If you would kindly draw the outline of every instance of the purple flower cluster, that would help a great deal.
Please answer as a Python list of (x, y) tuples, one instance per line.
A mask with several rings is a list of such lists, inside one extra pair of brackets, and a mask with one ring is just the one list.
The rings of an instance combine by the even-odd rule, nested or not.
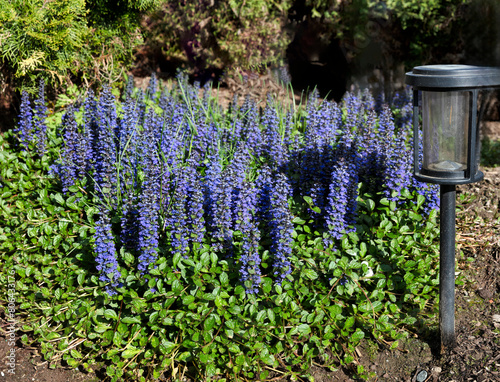
[(189, 180), (188, 176), (188, 172), (186, 168), (177, 168), (174, 174), (176, 180), (175, 189), (172, 197), (172, 201), (168, 223), (170, 228), (171, 242), (171, 248), (174, 253), (181, 253), (183, 256), (187, 254), (189, 247), (189, 241), (188, 218), (186, 206), (187, 202), (188, 184)]
[(237, 196), (235, 212), (235, 231), (240, 232), (242, 239), (242, 244), (240, 260), (240, 269), (241, 279), (246, 287), (248, 293), (257, 293), (260, 282), (261, 273), (260, 266), (261, 260), (259, 252), (260, 232), (258, 228), (258, 223), (256, 219), (257, 191), (253, 185), (249, 184), (245, 184), (241, 189)]
[(204, 196), (202, 186), (202, 181), (201, 177), (194, 166), (194, 163), (188, 163), (186, 170), (186, 176), (189, 182), (187, 186), (187, 198), (186, 202), (187, 222), (188, 232), (190, 233), (188, 238), (191, 249), (196, 244), (201, 244), (205, 235), (206, 230), (204, 218)]
[(45, 102), (45, 85), (42, 79), (39, 85), (38, 97), (34, 100), (34, 108), (31, 104), (28, 93), (25, 91), (22, 92), (19, 120), (15, 131), (18, 135), (21, 147), (25, 150), (29, 150), (30, 144), (36, 147), (37, 153), (41, 156), (45, 153), (46, 149), (47, 133), (46, 119), (47, 113), (47, 108)]
[(25, 150), (29, 150), (29, 145), (32, 140), (34, 135), (33, 118), (33, 112), (28, 93), (24, 90), (22, 93), (20, 111), (18, 124), (15, 130), (18, 136), (20, 142), (20, 146)]
[[(348, 94), (341, 104), (319, 100), (318, 94), (312, 94), (306, 107), (307, 117), (297, 121), (289, 110), (281, 110), (269, 100), (261, 112), (249, 97), (239, 107), (237, 97), (227, 112), (215, 118), (206, 110), (210, 107), (207, 88), (201, 98), (199, 85), (191, 86), (183, 75), (179, 81), (181, 88), (178, 92), (158, 89), (158, 82), (154, 77), (144, 95), (128, 86), (119, 108), (109, 87), (104, 88), (97, 100), (90, 91), (83, 107), (83, 125), (78, 127), (71, 107), (63, 118), (63, 146), (57, 171), (66, 193), (71, 185), (80, 184), (107, 201), (96, 227), (96, 259), (102, 280), (115, 287), (119, 281), (121, 264), (116, 255), (117, 248), (133, 255), (135, 268), (144, 275), (153, 267), (159, 256), (164, 254), (190, 257), (201, 244), (209, 244), (212, 250), (229, 258), (237, 268), (248, 293), (257, 293), (263, 270), (261, 252), (268, 251), (276, 282), (281, 283), (292, 271), (294, 212), (290, 206), (291, 199), (308, 201), (307, 214), (313, 218), (316, 230), (322, 233), (326, 244), (331, 247), (347, 233), (352, 231), (356, 222), (358, 187), (361, 182), (373, 193), (383, 192), (388, 199), (397, 200), (403, 189), (415, 190), (426, 197), (428, 209), (436, 207), (436, 189), (415, 182), (411, 176), (410, 129), (411, 113), (405, 93), (394, 100), (399, 110), (394, 120), (391, 110), (377, 101), (368, 93)], [(33, 134), (33, 110), (24, 94), (19, 133), (22, 142), (30, 142)], [(117, 222), (114, 236), (111, 228), (111, 218)]]
[(240, 110), (242, 125), (241, 139), (246, 142), (247, 146), (256, 158), (260, 158), (263, 154), (263, 144), (264, 140), (259, 122), (259, 112), (256, 103), (248, 96), (245, 100)]
[(138, 199), (138, 249), (140, 254), (138, 258), (138, 268), (141, 274), (147, 273), (149, 266), (155, 262), (157, 258), (159, 239), (160, 181), (160, 167), (157, 149), (158, 143), (156, 135), (157, 127), (157, 120), (151, 108), (146, 115), (138, 149), (140, 153), (139, 163), (144, 175), (144, 179), (142, 183), (141, 193)]
[(68, 192), (69, 187), (76, 185), (79, 180), (84, 178), (86, 173), (86, 143), (82, 134), (80, 134), (77, 123), (75, 119), (73, 106), (70, 106), (62, 117), (63, 137), (63, 145), (61, 151), (61, 164), (53, 167), (54, 172), (59, 176), (62, 184), (62, 189), (64, 193)]
[(264, 137), (265, 141), (263, 153), (267, 163), (274, 168), (278, 168), (284, 164), (287, 161), (288, 151), (283, 142), (280, 125), (280, 119), (277, 114), (277, 107), (273, 104), (273, 100), (268, 96), (267, 104), (264, 110), (261, 122), (264, 128)]
[(325, 227), (330, 236), (326, 239), (326, 245), (333, 245), (332, 239), (339, 240), (343, 235), (351, 230), (350, 226), (355, 221), (354, 216), (356, 204), (356, 195), (353, 186), (357, 186), (356, 171), (355, 167), (347, 156), (340, 156), (334, 165), (331, 174), (331, 182), (329, 186), (327, 201), (325, 208)]
[(400, 200), (401, 192), (405, 189), (414, 190), (425, 196), (430, 209), (436, 208), (438, 195), (435, 188), (428, 185), (416, 184), (411, 174), (411, 106), (408, 105), (409, 97), (402, 95), (397, 96), (394, 102), (397, 106), (397, 124), (393, 118), (393, 114), (387, 105), (379, 105), (368, 92), (356, 94), (347, 94), (341, 106), (324, 101), (320, 104), (313, 92), (307, 106), (307, 117), (305, 121), (303, 146), (295, 144), (289, 158), (294, 195), (311, 197), (314, 207), (319, 207), (320, 212), (315, 208), (307, 210), (316, 222), (316, 230), (323, 226), (327, 234), (325, 244), (334, 246), (334, 241), (354, 229), (356, 218), (358, 185), (361, 181), (372, 193), (383, 192), (389, 200)]
[(216, 154), (211, 157), (206, 170), (204, 186), (205, 192), (205, 210), (207, 215), (208, 231), (212, 239), (212, 248), (216, 251), (221, 251), (230, 248), (233, 234), (232, 204), (233, 200), (233, 191), (231, 187), (232, 179), (232, 171), (226, 171), (223, 172), (219, 156)]
[(270, 252), (274, 259), (273, 265), (277, 283), (280, 283), (292, 272), (290, 259), (292, 252), (292, 236), (293, 226), (292, 221), (293, 217), (289, 209), (288, 201), (292, 195), (291, 185), (285, 175), (277, 173), (269, 186), (270, 186), (270, 206), (268, 215), (270, 219), (268, 223), (270, 230), (270, 236), (272, 241)]
[(117, 118), (115, 104), (115, 98), (111, 93), (110, 87), (104, 87), (97, 106), (97, 115), (96, 122), (98, 127), (97, 136), (97, 141), (93, 151), (95, 161), (94, 176), (97, 193), (102, 197), (111, 197), (115, 196), (117, 183), (117, 171), (116, 167), (117, 161)]
[(115, 241), (109, 216), (107, 211), (101, 211), (100, 218), (96, 223), (95, 230), (95, 244), (94, 242), (96, 257), (97, 269), (100, 273), (99, 279), (104, 282), (111, 284), (107, 286), (107, 291), (110, 295), (115, 294), (114, 287), (118, 286), (121, 275), (119, 268), (117, 257), (117, 253), (115, 245)]

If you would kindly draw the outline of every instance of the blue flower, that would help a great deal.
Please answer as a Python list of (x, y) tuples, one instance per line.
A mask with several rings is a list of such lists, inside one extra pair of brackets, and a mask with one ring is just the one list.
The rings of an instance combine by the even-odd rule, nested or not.
[(38, 97), (35, 101), (33, 122), (34, 132), (37, 138), (37, 151), (41, 157), (45, 153), (47, 137), (47, 127), (46, 122), (47, 108), (45, 104), (45, 84), (42, 79), (39, 84), (39, 88)]
[(138, 179), (139, 159), (141, 154), (139, 150), (141, 139), (139, 138), (138, 119), (138, 115), (135, 101), (129, 98), (123, 104), (123, 114), (122, 118), (118, 120), (118, 126), (119, 136), (117, 142), (117, 148), (119, 163), (119, 182), (122, 201), (126, 206), (129, 202), (129, 199), (133, 197), (134, 191), (138, 186)]
[(242, 124), (243, 124), (241, 132), (242, 139), (246, 141), (248, 149), (252, 155), (258, 158), (263, 155), (263, 148), (264, 140), (259, 123), (259, 112), (256, 103), (248, 96), (247, 96), (240, 110), (240, 114), (242, 117)]
[(193, 162), (188, 162), (188, 165), (186, 169), (186, 176), (188, 181), (187, 190), (187, 200), (186, 204), (187, 220), (187, 226), (189, 234), (189, 241), (192, 249), (194, 243), (202, 243), (206, 229), (205, 227), (203, 202), (204, 204), (204, 198), (201, 178), (196, 169)]
[(18, 124), (15, 131), (18, 135), (18, 138), (20, 142), (20, 146), (25, 150), (29, 150), (29, 145), (32, 141), (34, 137), (33, 113), (28, 93), (26, 91), (22, 91), (21, 104)]
[(274, 257), (273, 265), (276, 281), (279, 285), (292, 270), (290, 259), (292, 252), (292, 248), (293, 238), (292, 240), (293, 225), (292, 221), (293, 217), (289, 208), (288, 201), (292, 194), (291, 186), (286, 176), (280, 173), (276, 173), (271, 177), (270, 192), (270, 203), (268, 215), (270, 219), (268, 223), (271, 240), (270, 254)]
[(155, 101), (156, 99), (155, 95), (157, 90), (158, 82), (156, 74), (153, 72), (151, 75), (149, 83), (145, 93), (145, 96), (149, 99)]
[(90, 89), (85, 100), (83, 117), (84, 121), (84, 133), (86, 145), (86, 172), (93, 175), (95, 171), (96, 161), (99, 129), (97, 119), (97, 101), (92, 90)]
[(159, 205), (157, 195), (151, 188), (146, 186), (140, 196), (138, 207), (138, 233), (139, 231), (138, 244), (139, 258), (138, 269), (142, 274), (146, 274), (148, 272), (150, 265), (156, 261), (158, 253), (159, 239), (159, 230), (158, 217)]
[(349, 199), (351, 178), (349, 174), (350, 167), (345, 158), (341, 157), (337, 162), (332, 170), (331, 179), (325, 211), (326, 216), (325, 223), (327, 230), (331, 239), (326, 240), (326, 245), (332, 245), (333, 243), (332, 239), (339, 240), (348, 230), (350, 220), (348, 215), (350, 211), (349, 205), (352, 201)]
[(138, 250), (140, 251), (138, 268), (142, 274), (147, 273), (150, 265), (156, 261), (158, 253), (159, 238), (160, 184), (160, 180), (161, 170), (157, 151), (158, 143), (156, 136), (157, 121), (153, 110), (149, 109), (145, 118), (140, 144), (138, 149), (141, 155), (140, 162), (140, 166), (144, 174), (144, 179), (142, 183), (141, 192), (138, 203), (138, 222), (139, 227)]
[(233, 193), (231, 171), (222, 171), (219, 154), (216, 152), (210, 156), (205, 173), (205, 178), (203, 183), (204, 195), (204, 200), (208, 232), (212, 239), (212, 248), (216, 251), (221, 251), (230, 247), (232, 236), (232, 199)]
[(186, 255), (189, 248), (189, 239), (188, 220), (186, 208), (188, 193), (188, 172), (186, 168), (180, 167), (174, 170), (175, 188), (171, 201), (170, 214), (168, 221), (168, 225), (170, 229), (170, 240), (173, 253), (179, 253), (183, 255)]
[(257, 196), (257, 190), (249, 184), (245, 184), (238, 194), (235, 209), (235, 231), (240, 231), (242, 243), (241, 250), (241, 254), (239, 259), (240, 265), (241, 282), (245, 285), (247, 293), (257, 293), (261, 275), (260, 267), (261, 259), (259, 253), (260, 232), (258, 228), (258, 222), (256, 218)]
[(128, 76), (127, 74), (127, 80), (123, 95), (125, 101), (126, 101), (132, 97), (134, 89), (134, 79), (133, 75), (129, 74)]
[(279, 168), (288, 158), (288, 149), (285, 147), (281, 138), (280, 123), (276, 108), (273, 104), (272, 99), (268, 96), (267, 104), (264, 110), (261, 121), (265, 137), (265, 143), (263, 146), (263, 154), (272, 168)]
[(113, 233), (108, 212), (101, 210), (100, 213), (100, 219), (96, 222), (95, 231), (95, 242), (94, 244), (96, 256), (97, 269), (100, 273), (99, 280), (110, 284), (112, 288), (107, 288), (108, 294), (114, 294), (116, 293), (113, 288), (118, 286), (121, 275), (119, 268)]
[(117, 118), (114, 97), (111, 93), (109, 86), (106, 86), (101, 94), (97, 108), (97, 116), (96, 121), (98, 130), (96, 146), (93, 151), (95, 158), (95, 179), (98, 195), (103, 196), (107, 196), (112, 204), (116, 203), (116, 191), (117, 179), (116, 175), (117, 153), (116, 142), (117, 144)]
[(63, 136), (63, 143), (61, 151), (61, 159), (62, 163), (57, 167), (56, 173), (60, 177), (63, 187), (62, 191), (66, 193), (69, 187), (75, 185), (78, 181), (82, 181), (86, 175), (86, 143), (85, 138), (78, 130), (77, 123), (75, 119), (73, 106), (69, 106), (62, 118)]

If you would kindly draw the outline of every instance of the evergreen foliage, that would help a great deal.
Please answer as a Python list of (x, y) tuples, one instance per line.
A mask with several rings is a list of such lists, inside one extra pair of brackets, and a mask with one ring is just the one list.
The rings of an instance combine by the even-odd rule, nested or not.
[(8, 84), (12, 78), (18, 91), (26, 90), (31, 93), (35, 92), (39, 80), (44, 79), (47, 84), (61, 88), (69, 81), (77, 79), (89, 83), (99, 80), (113, 81), (120, 77), (122, 73), (132, 62), (133, 48), (142, 42), (138, 26), (141, 13), (151, 9), (156, 5), (155, 0), (118, 2), (103, 0), (55, 0), (51, 1), (35, 0), (28, 1), (20, 0), (0, 0), (0, 53), (2, 70), (6, 75)]

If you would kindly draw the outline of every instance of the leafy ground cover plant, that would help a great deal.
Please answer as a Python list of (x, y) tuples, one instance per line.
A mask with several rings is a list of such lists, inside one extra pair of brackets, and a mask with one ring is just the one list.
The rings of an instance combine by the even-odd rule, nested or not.
[[(249, 97), (223, 111), (209, 93), (179, 76), (179, 86), (160, 90), (154, 77), (145, 93), (128, 86), (121, 96), (105, 86), (97, 97), (91, 92), (59, 113), (47, 116), (41, 89), (33, 107), (25, 95), (18, 130), (2, 137), (1, 242), (3, 275), (14, 273), (23, 343), (38, 342), (47, 361), (62, 360), (71, 367), (103, 367), (110, 380), (153, 380), (164, 374), (177, 379), (186, 374), (198, 379), (263, 380), (281, 375), (306, 376), (312, 364), (333, 368), (343, 364), (356, 367), (355, 347), (366, 335), (390, 347), (434, 311), (437, 281), (436, 189), (416, 182), (409, 175), (411, 110), (405, 93), (393, 100), (396, 113), (368, 93), (349, 94), (340, 105), (311, 96), (304, 113), (294, 113), (270, 98), (261, 111)], [(5, 286), (10, 281), (0, 275), (0, 283)], [(366, 374), (359, 364), (357, 374)]]

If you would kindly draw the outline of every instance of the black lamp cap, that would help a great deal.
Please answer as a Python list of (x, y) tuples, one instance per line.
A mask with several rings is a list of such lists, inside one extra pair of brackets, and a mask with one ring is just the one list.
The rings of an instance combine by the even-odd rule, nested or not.
[(450, 64), (448, 65), (435, 65), (417, 66), (410, 72), (406, 73), (405, 83), (415, 88), (425, 90), (438, 90), (467, 89), (496, 87), (500, 87), (500, 68)]

